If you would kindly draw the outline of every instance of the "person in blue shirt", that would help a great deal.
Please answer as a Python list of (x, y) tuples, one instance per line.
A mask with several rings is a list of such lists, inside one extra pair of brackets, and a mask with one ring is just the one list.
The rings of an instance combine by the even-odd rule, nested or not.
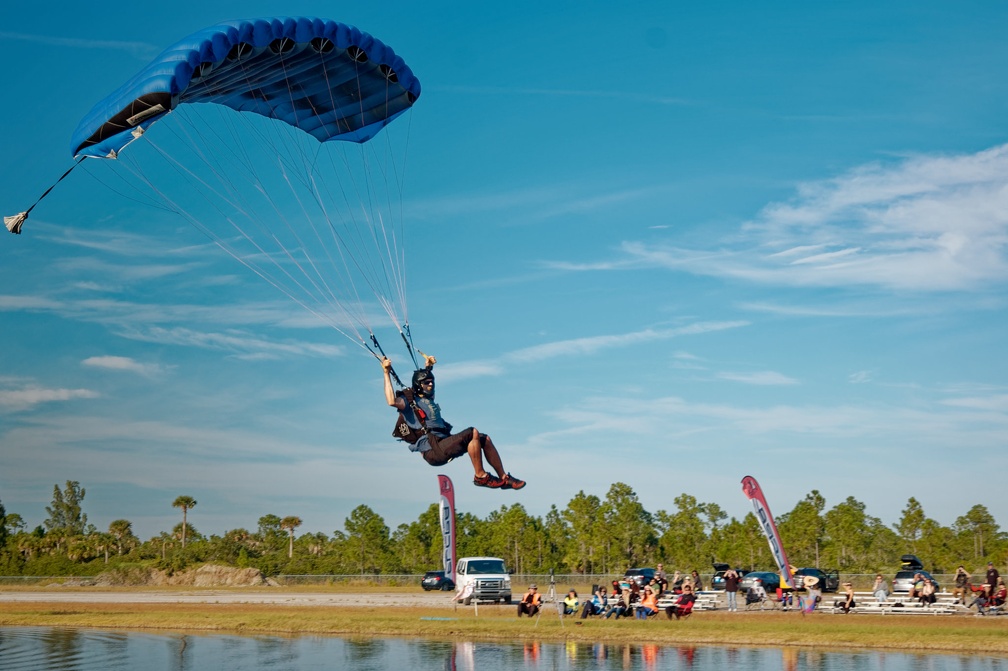
[[(381, 360), (384, 373), (384, 390), (387, 403), (398, 410), (402, 419), (397, 425), (397, 436), (409, 443), (409, 449), (420, 454), (429, 465), (439, 467), (464, 454), (469, 454), (474, 470), (474, 482), (476, 486), (498, 489), (522, 489), (526, 483), (506, 472), (499, 454), (490, 437), (471, 427), (452, 434), (452, 426), (443, 419), (439, 405), (434, 401), (435, 381), (432, 369), (437, 360), (433, 357), (425, 355), (425, 367), (413, 372), (411, 389), (395, 392), (391, 378), (392, 362), (386, 357)], [(483, 456), (498, 475), (490, 474), (485, 470)]]

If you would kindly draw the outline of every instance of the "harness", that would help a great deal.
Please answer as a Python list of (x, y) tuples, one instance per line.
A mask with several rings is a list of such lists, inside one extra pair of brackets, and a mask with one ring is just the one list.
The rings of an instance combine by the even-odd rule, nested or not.
[[(421, 428), (417, 429), (410, 425), (401, 411), (399, 412), (392, 435), (396, 438), (411, 444), (415, 444), (425, 435), (430, 438), (431, 431), (426, 424), (426, 414), (417, 403), (413, 389), (405, 388), (397, 394), (402, 396), (412, 410)], [(445, 421), (445, 429), (450, 435), (452, 427)]]

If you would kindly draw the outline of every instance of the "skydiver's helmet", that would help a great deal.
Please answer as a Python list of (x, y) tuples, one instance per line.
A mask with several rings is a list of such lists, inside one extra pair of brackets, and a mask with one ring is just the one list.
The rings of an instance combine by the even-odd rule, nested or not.
[[(431, 369), (425, 368), (414, 371), (412, 378), (412, 387), (415, 394), (419, 396), (423, 396), (431, 398), (434, 396), (434, 375)], [(425, 384), (429, 381), (429, 385)]]

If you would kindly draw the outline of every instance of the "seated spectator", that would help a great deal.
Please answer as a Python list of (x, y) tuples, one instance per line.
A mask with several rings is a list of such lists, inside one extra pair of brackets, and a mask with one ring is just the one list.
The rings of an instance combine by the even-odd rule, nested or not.
[(656, 567), (655, 577), (660, 587), (659, 594), (668, 590), (669, 583), (662, 563), (658, 563)]
[(918, 573), (914, 574), (913, 582), (909, 588), (908, 597), (910, 599), (919, 599), (924, 585), (923, 577)]
[(620, 596), (622, 593), (622, 589), (618, 580), (613, 580), (612, 583), (612, 592), (611, 592), (613, 596)]
[(987, 584), (983, 584), (979, 589), (975, 588), (972, 588), (977, 595), (967, 607), (968, 608), (977, 607), (978, 615), (983, 615), (986, 613), (985, 609), (989, 606), (992, 598), (992, 592), (991, 585)]
[(525, 614), (531, 617), (536, 615), (539, 611), (541, 604), (541, 596), (537, 591), (537, 584), (531, 584), (527, 593), (522, 598), (518, 605), (518, 618)]
[(930, 579), (925, 579), (918, 598), (922, 606), (928, 607), (936, 601), (935, 589), (934, 585)]
[(703, 586), (701, 578), (697, 570), (694, 569), (691, 573), (692, 583), (692, 590), (694, 594), (699, 592), (703, 590)]
[(665, 610), (667, 616), (670, 620), (674, 618), (678, 620), (681, 617), (688, 614), (692, 611), (693, 605), (696, 601), (696, 596), (694, 595), (690, 586), (684, 585), (682, 594), (676, 600), (675, 604), (667, 606)]
[(657, 598), (653, 590), (649, 586), (645, 586), (640, 603), (635, 609), (637, 619), (646, 619), (651, 615), (657, 613)]
[(841, 608), (845, 614), (848, 614), (856, 605), (852, 583), (848, 582), (843, 583), (844, 593), (844, 598), (840, 605)]
[(887, 601), (889, 594), (888, 587), (882, 575), (881, 574), (877, 574), (872, 588), (873, 596), (881, 603)]
[(746, 593), (746, 605), (754, 604), (758, 603), (762, 604), (766, 599), (767, 595), (761, 579), (756, 578)]
[(677, 594), (681, 593), (682, 589), (683, 577), (679, 571), (675, 571), (671, 580), (670, 584), (672, 591)]
[(606, 588), (603, 586), (598, 586), (591, 599), (586, 601), (582, 610), (581, 619), (585, 619), (591, 615), (602, 615), (607, 607), (607, 601)]
[(571, 589), (563, 602), (563, 615), (573, 615), (577, 613), (580, 604), (575, 590)]
[(657, 578), (652, 578), (649, 583), (650, 587), (657, 597), (661, 597), (660, 596), (662, 592), (662, 588), (661, 584)]

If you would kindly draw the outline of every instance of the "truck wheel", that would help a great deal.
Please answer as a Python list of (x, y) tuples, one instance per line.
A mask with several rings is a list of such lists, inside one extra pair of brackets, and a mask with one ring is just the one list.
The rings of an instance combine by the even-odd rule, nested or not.
[(504, 604), (509, 605), (512, 603), (512, 597), (509, 595), (505, 597), (502, 600)]

